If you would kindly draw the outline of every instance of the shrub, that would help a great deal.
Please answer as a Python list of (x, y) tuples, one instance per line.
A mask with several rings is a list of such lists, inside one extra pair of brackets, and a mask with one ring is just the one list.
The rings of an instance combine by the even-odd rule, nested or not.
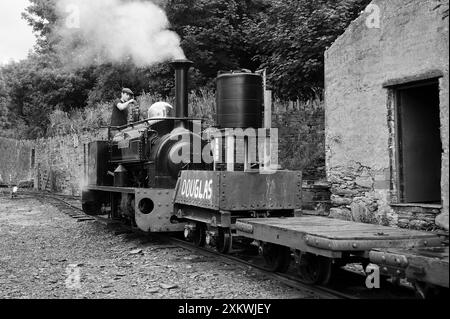
[(303, 102), (289, 103), (277, 100), (274, 103), (275, 110), (273, 120), (273, 126), (279, 128), (279, 160), (282, 167), (288, 169), (303, 171), (304, 178), (311, 179), (321, 179), (325, 178), (325, 115), (324, 101), (319, 97)]
[(75, 110), (69, 113), (57, 109), (49, 115), (50, 124), (47, 130), (47, 136), (63, 135), (70, 134), (78, 134), (87, 131), (96, 130), (103, 126), (107, 126), (110, 122), (111, 112), (111, 103), (101, 103), (94, 106)]

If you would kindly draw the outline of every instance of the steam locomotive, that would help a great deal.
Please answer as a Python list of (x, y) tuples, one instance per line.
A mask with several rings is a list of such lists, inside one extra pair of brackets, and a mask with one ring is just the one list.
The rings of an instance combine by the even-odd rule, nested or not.
[[(109, 134), (108, 140), (91, 142), (88, 147), (87, 176), (88, 185), (82, 191), (82, 206), (85, 213), (92, 215), (107, 214), (111, 218), (124, 220), (146, 232), (184, 232), (185, 236), (199, 246), (207, 244), (214, 246), (223, 253), (231, 250), (235, 229), (236, 220), (240, 218), (273, 217), (293, 216), (296, 210), (301, 209), (301, 172), (268, 168), (264, 150), (271, 139), (262, 139), (262, 143), (255, 143), (256, 136), (239, 135), (235, 132), (254, 131), (268, 137), (267, 130), (263, 128), (264, 83), (262, 75), (248, 71), (221, 72), (217, 78), (217, 122), (213, 132), (208, 134), (201, 119), (188, 118), (188, 73), (193, 63), (184, 59), (172, 62), (175, 73), (175, 117), (154, 118), (129, 123), (123, 127), (109, 128), (116, 131), (116, 135)], [(240, 163), (238, 157), (244, 158)]]

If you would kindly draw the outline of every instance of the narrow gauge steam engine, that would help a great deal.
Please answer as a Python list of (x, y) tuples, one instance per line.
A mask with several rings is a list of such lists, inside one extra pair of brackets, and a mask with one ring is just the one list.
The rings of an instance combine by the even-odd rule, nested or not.
[[(263, 82), (261, 75), (248, 72), (233, 72), (220, 74), (217, 79), (217, 118), (218, 130), (222, 136), (213, 138), (215, 154), (209, 151), (210, 161), (205, 160), (211, 140), (206, 140), (195, 126), (199, 121), (188, 117), (188, 72), (192, 63), (185, 60), (174, 61), (176, 89), (176, 117), (146, 120), (132, 123), (118, 129), (118, 133), (107, 141), (90, 142), (87, 167), (88, 185), (82, 192), (82, 203), (84, 211), (89, 215), (108, 214), (111, 218), (128, 220), (131, 224), (146, 232), (183, 232), (200, 247), (206, 243), (216, 246), (220, 252), (230, 251), (237, 218), (293, 216), (295, 210), (301, 208), (301, 172), (277, 170), (266, 174), (260, 174), (261, 164), (249, 160), (248, 138), (244, 137), (244, 166), (236, 164), (237, 137), (231, 134), (225, 135), (226, 129), (262, 128)], [(216, 156), (223, 152), (227, 159), (223, 164)]]

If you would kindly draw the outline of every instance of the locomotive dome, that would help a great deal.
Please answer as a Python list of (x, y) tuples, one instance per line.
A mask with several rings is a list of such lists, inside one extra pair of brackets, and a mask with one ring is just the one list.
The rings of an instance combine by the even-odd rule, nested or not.
[(166, 102), (157, 102), (150, 106), (149, 110), (148, 111), (148, 119), (152, 119), (156, 118), (160, 119), (169, 117), (174, 109), (173, 106)]

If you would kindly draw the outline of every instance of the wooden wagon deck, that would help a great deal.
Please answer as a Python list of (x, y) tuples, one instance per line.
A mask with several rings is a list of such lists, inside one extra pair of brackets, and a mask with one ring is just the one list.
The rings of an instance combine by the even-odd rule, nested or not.
[(368, 257), (369, 251), (376, 248), (400, 248), (440, 246), (441, 240), (438, 236), (429, 233), (370, 224), (366, 224), (314, 216), (303, 217), (256, 219), (241, 219), (236, 222), (237, 235), (253, 239), (288, 247), (302, 251), (333, 258), (341, 258), (343, 253), (350, 252)]

